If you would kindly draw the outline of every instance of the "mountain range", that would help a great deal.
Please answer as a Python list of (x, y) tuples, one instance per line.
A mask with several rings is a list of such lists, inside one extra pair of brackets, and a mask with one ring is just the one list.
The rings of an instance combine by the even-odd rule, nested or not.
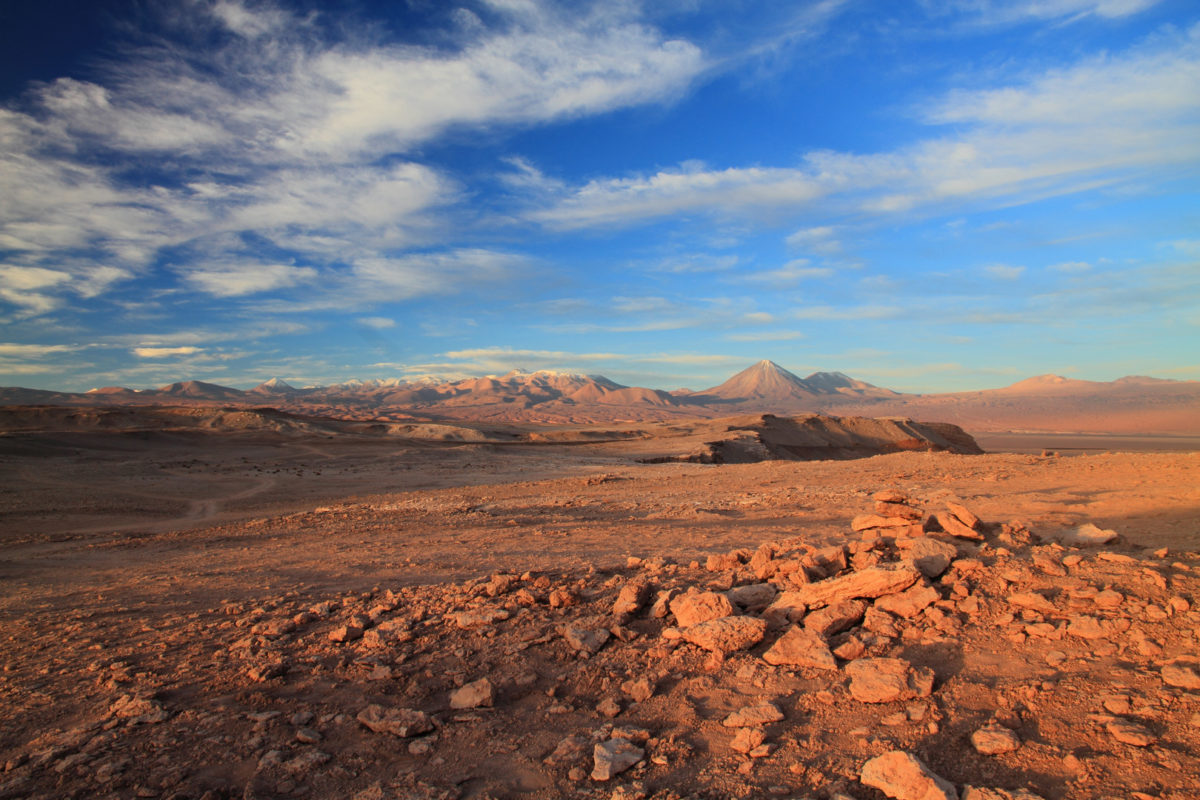
[(246, 391), (201, 381), (182, 381), (150, 390), (104, 387), (81, 393), (0, 387), (0, 405), (205, 405), (268, 406), (293, 412), (343, 418), (395, 421), (465, 420), (551, 424), (582, 424), (661, 421), (752, 413), (795, 414), (813, 412), (880, 417), (895, 416), (957, 424), (970, 431), (1041, 431), (1178, 434), (1200, 434), (1200, 381), (1173, 381), (1134, 375), (1109, 382), (1082, 381), (1054, 375), (1036, 376), (1002, 388), (960, 393), (907, 394), (876, 386), (837, 372), (817, 372), (802, 378), (770, 361), (760, 361), (716, 386), (698, 391), (680, 389), (673, 392), (621, 385), (605, 377), (548, 371), (520, 371), (460, 380), (418, 379), (357, 380), (333, 385), (298, 388), (277, 377)]

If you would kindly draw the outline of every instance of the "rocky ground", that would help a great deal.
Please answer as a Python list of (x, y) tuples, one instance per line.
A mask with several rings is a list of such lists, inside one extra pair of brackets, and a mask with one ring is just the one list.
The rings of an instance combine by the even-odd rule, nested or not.
[[(823, 507), (802, 466), (644, 467), (666, 482), (639, 485), (633, 473), (408, 496), (376, 508), (375, 522), (399, 534), (423, 532), (417, 520), (432, 513), (463, 535), (461, 580), (368, 582), (392, 572), (366, 569), (344, 583), (265, 580), (251, 569), (215, 581), (224, 598), (196, 591), (199, 569), (184, 582), (143, 585), (67, 576), (21, 579), (7, 572), (0, 679), (0, 797), (349, 798), (750, 798), (1030, 800), (1034, 798), (1194, 798), (1200, 781), (1200, 563), (1193, 528), (1169, 530), (1169, 547), (1148, 533), (1156, 524), (1180, 526), (1197, 504), (1183, 489), (1155, 510), (1144, 487), (1138, 535), (1089, 524), (1075, 507), (1068, 526), (1041, 494), (1036, 504), (1018, 490), (1019, 464), (1094, 498), (1126, 489), (1097, 483), (1096, 472), (1124, 457), (1083, 457), (1070, 460), (899, 454), (838, 466), (827, 480), (878, 480), (872, 491), (830, 488)], [(319, 532), (292, 539), (293, 547), (321, 548), (320, 536), (374, 541), (361, 503), (318, 510)], [(251, 560), (254, 525), (305, 527), (305, 515), (192, 534), (182, 544), (198, 555), (243, 547)], [(1140, 457), (1123, 463), (1125, 480), (1155, 481), (1141, 469), (1171, 464), (1161, 483), (1195, 487), (1196, 456)], [(537, 556), (547, 526), (579, 533), (573, 561)], [(680, 528), (720, 524), (739, 545), (731, 550), (678, 535)], [(753, 518), (755, 480), (774, 516), (830, 520), (786, 527)], [(646, 508), (662, 539), (630, 545), (627, 529)], [(955, 467), (978, 471), (976, 495), (948, 490)], [(587, 547), (611, 527), (629, 558)], [(608, 517), (590, 501), (615, 490), (626, 504)], [(490, 559), (468, 553), (508, 547), (501, 570), (479, 570)], [(495, 533), (506, 528), (534, 538), (522, 549)], [(542, 512), (520, 515), (529, 497), (540, 497)], [(1003, 514), (1006, 490), (1018, 514)]]

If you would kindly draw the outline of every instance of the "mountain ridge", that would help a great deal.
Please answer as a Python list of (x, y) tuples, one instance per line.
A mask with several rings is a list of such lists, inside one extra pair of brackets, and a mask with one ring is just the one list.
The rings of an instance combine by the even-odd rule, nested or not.
[(858, 380), (842, 372), (815, 372), (803, 378), (771, 361), (762, 360), (709, 389), (668, 391), (620, 384), (603, 376), (548, 370), (512, 370), (505, 374), (453, 379), (428, 377), (355, 380), (330, 385), (299, 388), (277, 376), (247, 391), (200, 380), (179, 381), (146, 391), (109, 386), (83, 393), (0, 387), (0, 405), (140, 405), (165, 404), (269, 406), (292, 412), (355, 419), (399, 422), (467, 420), (548, 424), (587, 424), (679, 420), (747, 413), (799, 414), (812, 412), (876, 417), (891, 416), (950, 422), (975, 431), (1038, 430), (1065, 432), (1169, 433), (1200, 434), (1200, 381), (1181, 381), (1130, 375), (1111, 381), (1086, 381), (1050, 374), (1031, 377), (1000, 388), (939, 394), (907, 394)]

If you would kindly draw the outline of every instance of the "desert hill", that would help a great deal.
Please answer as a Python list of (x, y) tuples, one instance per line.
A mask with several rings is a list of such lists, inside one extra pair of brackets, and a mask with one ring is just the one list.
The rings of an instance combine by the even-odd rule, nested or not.
[(666, 422), (750, 414), (793, 415), (811, 413), (872, 417), (890, 416), (950, 422), (974, 433), (1005, 431), (1185, 435), (1200, 435), (1200, 381), (1177, 381), (1133, 375), (1106, 382), (1077, 380), (1055, 375), (1037, 376), (995, 389), (939, 394), (908, 394), (869, 384), (838, 372), (816, 372), (803, 378), (770, 361), (761, 361), (716, 386), (698, 391), (668, 391), (623, 385), (602, 376), (540, 370), (453, 380), (393, 378), (297, 388), (276, 377), (248, 391), (201, 381), (177, 382), (150, 391), (108, 387), (81, 393), (0, 387), (0, 403), (15, 405), (269, 405), (298, 414), (390, 422), (463, 422), (570, 425)]

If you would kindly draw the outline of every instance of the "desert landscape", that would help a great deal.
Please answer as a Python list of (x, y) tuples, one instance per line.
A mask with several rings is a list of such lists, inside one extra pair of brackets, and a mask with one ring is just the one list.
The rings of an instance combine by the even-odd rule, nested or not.
[(194, 402), (186, 405), (9, 406), (0, 411), (3, 660), (0, 797), (347, 798), (965, 798), (1192, 798), (1200, 768), (1200, 512), (1200, 454), (1187, 436), (1141, 437), (983, 432), (898, 418), (762, 414), (584, 425), (363, 419)]
[(9, 0), (0, 18), (0, 800), (1198, 800), (1200, 791), (1200, 3), (1183, 0), (737, 0), (349, 0)]

